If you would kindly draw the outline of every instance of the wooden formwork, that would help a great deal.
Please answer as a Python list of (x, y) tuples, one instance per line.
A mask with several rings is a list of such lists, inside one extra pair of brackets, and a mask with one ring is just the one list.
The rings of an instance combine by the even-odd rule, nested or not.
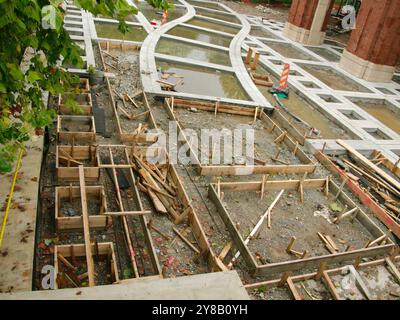
[[(76, 271), (74, 263), (74, 259), (83, 257), (87, 258), (84, 244), (71, 244), (69, 245), (56, 245), (54, 248), (54, 265), (55, 269), (54, 276), (55, 289), (63, 289), (59, 285), (61, 279), (66, 274), (75, 284), (79, 286), (79, 283), (76, 283), (77, 281), (75, 273)], [(112, 242), (105, 242), (103, 243), (91, 242), (91, 251), (95, 253), (95, 256), (105, 256), (110, 264), (109, 268), (111, 276), (111, 283), (119, 282), (119, 274), (113, 244)], [(60, 264), (62, 264), (69, 269), (69, 272), (63, 272)], [(82, 279), (88, 278), (86, 277)]]
[[(57, 131), (58, 141), (61, 142), (73, 143), (78, 142), (92, 142), (96, 140), (96, 131), (94, 117), (92, 116), (81, 116), (63, 115), (59, 115), (57, 119)], [(79, 131), (74, 128), (76, 126), (88, 126), (88, 131)], [(69, 126), (72, 129), (68, 129)]]
[[(59, 114), (64, 115), (82, 114), (83, 115), (92, 115), (93, 113), (92, 99), (91, 95), (89, 90), (89, 92), (76, 93), (70, 92), (63, 95), (59, 94), (58, 104), (58, 108)], [(78, 110), (75, 114), (71, 108), (65, 105), (66, 102), (69, 97), (73, 99), (77, 105)]]
[[(157, 157), (161, 161), (165, 161), (166, 168), (165, 168), (169, 178), (168, 179), (173, 185), (176, 192), (176, 196), (182, 204), (184, 209), (183, 209), (182, 213), (177, 215), (177, 212), (171, 216), (172, 220), (176, 224), (186, 221), (191, 228), (197, 243), (200, 249), (200, 254), (208, 263), (211, 269), (215, 271), (224, 270), (224, 266), (219, 262), (210, 245), (190, 199), (176, 170), (175, 166), (168, 161), (168, 155), (165, 150), (162, 148), (139, 146), (115, 145), (99, 145), (99, 148), (109, 148), (113, 149), (118, 148), (123, 149), (126, 156), (124, 163), (119, 165), (121, 168), (130, 168), (135, 166), (133, 160), (132, 160), (135, 154), (141, 158), (148, 157)], [(112, 162), (105, 163), (100, 160), (99, 166), (103, 168), (109, 168)]]
[[(236, 246), (249, 269), (256, 275), (270, 275), (278, 273), (298, 271), (304, 268), (317, 268), (321, 262), (328, 264), (341, 263), (355, 259), (360, 259), (366, 257), (373, 257), (388, 254), (396, 249), (396, 245), (388, 237), (367, 215), (364, 211), (353, 202), (343, 191), (343, 185), (339, 188), (332, 180), (328, 179), (309, 179), (278, 181), (265, 181), (264, 179), (260, 181), (242, 182), (218, 182), (218, 184), (210, 184), (209, 189), (209, 197), (216, 206), (218, 212), (227, 227), (230, 234)], [(374, 237), (381, 240), (384, 244), (342, 252), (290, 261), (260, 265), (250, 251), (220, 198), (222, 192), (254, 191), (281, 190), (298, 190), (302, 193), (307, 189), (322, 189), (326, 196), (329, 193), (333, 194), (337, 200), (347, 206), (352, 219), (357, 219), (360, 224)], [(337, 218), (341, 219), (340, 214)]]
[[(126, 132), (122, 129), (120, 116), (116, 107), (116, 101), (114, 97), (117, 93), (112, 88), (108, 77), (105, 77), (110, 100), (110, 106), (113, 110), (117, 125), (118, 133), (121, 141), (129, 143), (155, 143), (158, 139), (158, 134), (156, 133), (143, 132), (138, 128), (137, 132)], [(121, 95), (122, 101), (125, 109), (127, 103), (133, 104), (137, 107), (135, 100), (139, 97), (142, 97), (144, 107), (144, 111), (138, 112), (134, 115), (124, 114), (125, 117), (129, 117), (127, 121), (137, 119), (143, 119), (148, 129), (156, 129), (157, 127), (156, 122), (151, 112), (146, 94), (142, 89), (141, 91), (134, 94), (128, 93), (125, 95)], [(111, 48), (109, 42), (105, 48), (105, 43), (99, 43), (98, 46), (103, 67), (106, 71), (106, 62), (105, 64), (103, 53), (110, 48)]]
[(100, 49), (104, 51), (109, 51), (109, 49), (119, 49), (124, 51), (125, 50), (134, 50), (139, 51), (141, 47), (141, 44), (135, 44), (117, 41), (112, 41), (111, 39), (109, 40), (99, 40), (98, 43)]
[[(111, 169), (112, 180), (114, 184), (117, 201), (120, 210), (116, 212), (105, 212), (104, 215), (112, 217), (120, 217), (122, 220), (125, 237), (129, 250), (130, 260), (135, 278), (140, 278), (139, 274), (134, 251), (127, 219), (128, 216), (135, 216), (139, 219), (144, 235), (144, 240), (146, 244), (154, 272), (157, 275), (161, 275), (161, 270), (148, 226), (147, 216), (152, 212), (144, 209), (137, 187), (137, 183), (131, 168), (129, 160), (129, 156), (125, 145), (98, 145), (98, 152), (100, 153), (104, 150), (109, 157), (108, 163), (102, 162), (100, 154), (99, 157), (99, 167), (103, 169)], [(123, 196), (121, 192), (120, 183), (117, 174), (117, 170), (122, 170), (128, 170), (127, 178), (133, 191), (133, 199), (138, 206), (138, 210), (132, 211), (126, 210), (124, 205)], [(116, 163), (114, 160), (114, 154), (118, 149), (122, 150), (123, 156), (123, 163)]]
[(325, 154), (320, 151), (316, 151), (314, 155), (331, 173), (340, 178), (345, 179), (347, 187), (354, 193), (363, 204), (367, 206), (382, 223), (387, 227), (400, 239), (400, 224), (388, 214), (384, 208), (380, 206), (378, 202), (371, 198), (362, 188), (359, 184), (351, 179), (348, 179), (348, 177), (344, 170), (341, 169), (332, 162)]
[(57, 177), (59, 181), (79, 181), (79, 175), (78, 166), (82, 164), (84, 166), (85, 178), (87, 180), (98, 180), (100, 172), (98, 165), (99, 159), (98, 155), (97, 146), (88, 145), (88, 146), (60, 145), (58, 145), (56, 151), (56, 167)]
[[(78, 199), (82, 202), (80, 187), (69, 185), (71, 186), (60, 187), (56, 187), (55, 196), (55, 217), (57, 230), (83, 229), (82, 213), (78, 216), (67, 216), (61, 212), (61, 204), (64, 202), (68, 202), (72, 203), (73, 199)], [(99, 212), (94, 215), (89, 215), (90, 228), (104, 228), (107, 224), (107, 217), (102, 213), (107, 212), (107, 205), (103, 186), (86, 186), (85, 189), (88, 200), (95, 199), (99, 201)]]
[[(378, 259), (366, 262), (355, 261), (354, 264), (332, 269), (326, 269), (326, 263), (321, 262), (316, 272), (292, 276), (288, 272), (284, 272), (279, 278), (245, 285), (246, 290), (250, 293), (257, 289), (263, 288), (262, 289), (268, 292), (269, 289), (276, 287), (285, 287), (288, 289), (295, 300), (304, 300), (304, 297), (300, 294), (295, 285), (296, 283), (310, 280), (319, 281), (321, 280), (333, 300), (341, 300), (342, 298), (338, 293), (332, 281), (331, 276), (342, 274), (352, 268), (357, 271), (356, 272), (378, 266), (384, 266), (394, 277), (398, 284), (400, 284), (400, 272), (394, 263), (400, 260), (400, 256), (392, 255), (391, 257), (387, 257), (382, 259)], [(373, 299), (367, 290), (364, 294), (367, 299)], [(359, 282), (363, 280), (360, 275), (355, 277), (355, 281)], [(361, 284), (361, 289), (365, 286)]]
[[(271, 174), (311, 173), (315, 171), (316, 165), (304, 152), (299, 145), (299, 143), (290, 138), (287, 132), (281, 129), (278, 124), (269, 117), (262, 109), (234, 106), (223, 104), (184, 100), (172, 97), (165, 99), (166, 107), (168, 113), (171, 119), (176, 122), (178, 130), (178, 134), (182, 135), (184, 142), (189, 148), (190, 155), (194, 162), (193, 164), (197, 169), (200, 175), (216, 176), (231, 175)], [(185, 135), (179, 122), (176, 118), (174, 112), (175, 107), (191, 108), (194, 107), (201, 110), (217, 113), (225, 113), (251, 117), (255, 120), (258, 118), (262, 120), (267, 129), (270, 133), (275, 135), (277, 143), (284, 143), (287, 147), (303, 164), (295, 165), (205, 165), (200, 162), (195, 152), (192, 148)]]

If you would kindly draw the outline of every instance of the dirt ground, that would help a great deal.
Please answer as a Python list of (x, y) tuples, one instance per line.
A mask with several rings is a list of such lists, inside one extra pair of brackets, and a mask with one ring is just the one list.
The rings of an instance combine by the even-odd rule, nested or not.
[[(252, 117), (245, 117), (227, 114), (217, 114), (216, 116), (211, 112), (202, 111), (195, 109), (189, 109), (177, 108), (175, 112), (176, 118), (182, 125), (184, 129), (192, 129), (196, 131), (198, 137), (200, 137), (200, 129), (234, 130), (237, 129), (247, 130), (254, 129), (254, 139), (255, 143), (254, 152), (254, 158), (265, 162), (268, 164), (278, 164), (271, 159), (280, 149), (279, 159), (291, 164), (300, 164), (300, 161), (284, 146), (279, 146), (273, 142), (276, 137), (270, 134), (266, 129), (262, 120), (253, 121)], [(248, 159), (226, 159), (228, 163), (241, 164)], [(203, 148), (198, 154), (203, 153), (206, 155), (212, 155), (213, 150), (211, 142), (209, 152)], [(221, 152), (227, 146), (221, 136)], [(245, 140), (242, 141), (243, 153), (243, 157), (245, 154)]]

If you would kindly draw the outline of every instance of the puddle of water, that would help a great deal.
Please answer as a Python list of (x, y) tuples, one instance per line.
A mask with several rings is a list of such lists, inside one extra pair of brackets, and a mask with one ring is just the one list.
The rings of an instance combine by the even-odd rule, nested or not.
[(203, 16), (221, 20), (229, 22), (236, 23), (240, 24), (240, 21), (234, 16), (235, 15), (212, 12), (204, 10), (198, 10), (197, 8), (196, 13), (197, 14)]
[(189, 21), (186, 23), (193, 25), (213, 30), (221, 31), (222, 32), (233, 34), (237, 34), (240, 30), (241, 29), (237, 28), (220, 24), (214, 22), (208, 21), (201, 19), (194, 18)]
[(216, 3), (210, 3), (199, 1), (186, 1), (189, 3), (194, 6), (203, 7), (207, 8), (214, 9), (222, 11), (227, 11), (224, 9)]
[(165, 54), (207, 62), (212, 63), (229, 66), (231, 65), (230, 62), (229, 53), (224, 51), (213, 49), (208, 48), (190, 44), (178, 41), (166, 39), (161, 39), (157, 45), (156, 52), (159, 53)]
[[(281, 100), (284, 105), (294, 114), (306, 122), (311, 126), (317, 128), (321, 133), (321, 138), (329, 139), (348, 138), (348, 136), (345, 131), (335, 125), (321, 113), (313, 107), (291, 89), (290, 91), (289, 98)], [(272, 105), (278, 105), (272, 94), (269, 92), (270, 88), (261, 86), (257, 86), (259, 90)], [(278, 84), (278, 79), (272, 75), (272, 73), (259, 64), (256, 71), (258, 73), (265, 74), (269, 74), (275, 84)], [(305, 133), (305, 127), (300, 125), (296, 125), (295, 120), (293, 123), (301, 133)], [(286, 113), (282, 110), (284, 114)]]
[[(151, 5), (146, 2), (141, 2), (137, 4), (136, 4), (139, 9), (147, 19), (149, 21), (156, 20), (160, 21), (162, 17), (162, 10), (160, 9), (153, 8)], [(184, 9), (180, 7), (175, 7), (171, 10), (169, 10), (168, 22), (176, 19), (182, 16), (186, 13), (186, 9)]]
[(356, 82), (345, 76), (345, 75), (330, 67), (312, 66), (313, 65), (298, 64), (299, 66), (312, 75), (317, 78), (331, 88), (335, 90), (348, 91), (371, 92), (371, 91)]
[(396, 108), (393, 105), (391, 109), (391, 107), (389, 103), (384, 100), (362, 100), (364, 101), (358, 100), (360, 101), (351, 101), (381, 122), (394, 131), (400, 135), (400, 116), (399, 112), (395, 113), (392, 108)]
[[(138, 22), (137, 17), (137, 16), (132, 14), (126, 17), (126, 21), (134, 22)], [(95, 17), (101, 18), (110, 19), (111, 19), (110, 17), (101, 15), (100, 14)]]
[(95, 22), (96, 30), (98, 37), (105, 38), (124, 40), (131, 41), (136, 41), (140, 42), (144, 40), (147, 36), (146, 31), (142, 27), (138, 26), (130, 26), (131, 32), (125, 34), (125, 36), (120, 32), (118, 30), (118, 24), (110, 23), (105, 23)]
[(251, 36), (268, 38), (275, 39), (282, 39), (271, 32), (263, 28), (252, 27), (250, 33)]
[(170, 30), (167, 34), (199, 41), (216, 45), (224, 46), (225, 47), (229, 47), (232, 38), (218, 35), (213, 33), (198, 30), (188, 27), (177, 26)]
[(289, 44), (277, 42), (267, 41), (263, 41), (266, 45), (277, 52), (283, 56), (287, 58), (294, 59), (307, 60), (311, 61), (316, 59), (304, 52), (298, 49), (294, 46)]
[[(168, 62), (156, 60), (157, 68), (161, 68), (162, 71), (178, 75), (183, 77), (183, 83), (176, 86), (176, 91), (181, 92), (219, 97), (243, 100), (249, 100), (248, 96), (233, 73), (223, 72), (219, 72), (211, 69), (186, 65), (172, 62)], [(166, 80), (175, 83), (178, 81)]]
[(315, 53), (329, 61), (333, 62), (337, 62), (340, 61), (340, 56), (333, 53), (328, 49), (327, 48), (319, 47), (308, 47), (306, 48)]

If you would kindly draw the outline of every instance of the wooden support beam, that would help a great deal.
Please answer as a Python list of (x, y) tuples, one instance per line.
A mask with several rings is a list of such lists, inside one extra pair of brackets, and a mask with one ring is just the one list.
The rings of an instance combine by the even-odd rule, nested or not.
[(390, 258), (385, 258), (385, 261), (388, 267), (388, 268), (396, 279), (398, 283), (399, 285), (400, 283), (400, 271), (398, 270), (396, 266)]
[(341, 300), (337, 292), (336, 288), (333, 283), (327, 271), (323, 271), (323, 278), (326, 283), (331, 294), (334, 300)]
[(83, 226), (85, 245), (85, 249), (87, 265), (89, 286), (96, 286), (95, 278), (94, 265), (90, 237), (90, 230), (89, 219), (86, 194), (84, 169), (81, 164), (79, 167), (79, 177), (81, 197), (82, 211)]
[(298, 291), (294, 283), (291, 278), (292, 277), (288, 277), (286, 281), (289, 288), (295, 300), (304, 300), (304, 298), (302, 296)]
[(356, 282), (362, 293), (366, 296), (368, 300), (372, 300), (373, 298), (373, 297), (370, 292), (361, 276), (358, 272), (353, 265), (352, 265), (347, 266), (347, 267), (349, 271), (353, 276), (355, 278)]
[(282, 275), (280, 280), (278, 284), (276, 285), (279, 287), (284, 286), (287, 281), (287, 280), (291, 274), (291, 272), (284, 272)]
[(324, 270), (325, 271), (327, 264), (327, 262), (326, 261), (322, 261), (319, 266), (318, 269), (318, 270), (315, 276), (315, 280), (317, 281), (321, 279), (323, 275)]

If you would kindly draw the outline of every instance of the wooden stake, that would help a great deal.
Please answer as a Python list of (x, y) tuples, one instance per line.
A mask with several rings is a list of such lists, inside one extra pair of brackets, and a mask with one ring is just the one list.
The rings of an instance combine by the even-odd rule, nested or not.
[(254, 120), (253, 118), (253, 123), (256, 122), (258, 113), (258, 107), (259, 109), (258, 105), (255, 109)]
[(256, 52), (254, 58), (252, 65), (251, 63), (251, 68), (252, 70), (256, 70), (259, 60), (260, 56), (260, 53), (258, 52)]
[(248, 50), (247, 55), (245, 60), (245, 64), (250, 64), (252, 58), (252, 54), (253, 52), (252, 48), (248, 48)]
[(320, 264), (316, 275), (315, 278), (316, 281), (320, 280), (323, 275), (324, 270), (326, 269), (327, 263), (326, 261), (322, 261)]
[(286, 250), (287, 253), (290, 254), (294, 245), (295, 241), (296, 241), (296, 237), (294, 236), (292, 236), (289, 244)]

